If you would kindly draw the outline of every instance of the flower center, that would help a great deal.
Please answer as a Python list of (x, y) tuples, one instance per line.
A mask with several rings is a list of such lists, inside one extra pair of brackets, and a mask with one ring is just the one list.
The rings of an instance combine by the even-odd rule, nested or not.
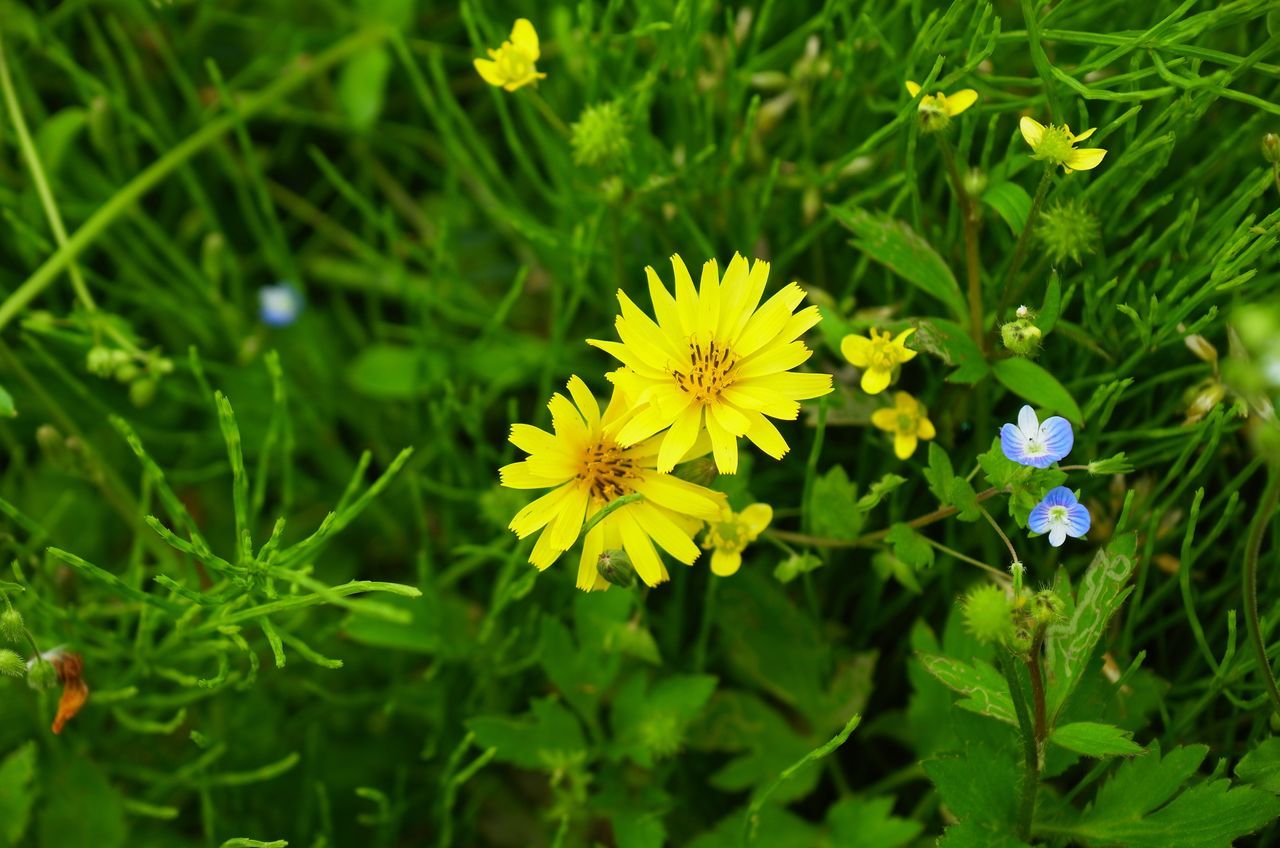
[(871, 367), (877, 370), (890, 370), (897, 364), (898, 360), (897, 354), (889, 338), (887, 336), (874, 338), (869, 356)]
[(1066, 127), (1057, 125), (1052, 125), (1045, 128), (1040, 140), (1034, 149), (1034, 158), (1057, 164), (1063, 163), (1071, 153), (1073, 144), (1072, 138)]
[(608, 502), (632, 492), (632, 483), (638, 476), (633, 462), (627, 455), (627, 451), (610, 441), (600, 441), (586, 448), (578, 475), (578, 479), (586, 483), (594, 500)]
[(503, 45), (496, 59), (499, 72), (507, 78), (513, 80), (523, 79), (531, 74), (534, 64), (526, 53), (508, 42)]
[(717, 400), (722, 391), (733, 385), (734, 379), (730, 372), (737, 361), (727, 346), (711, 341), (705, 345), (693, 339), (690, 343), (690, 356), (692, 365), (688, 372), (672, 371), (672, 375), (679, 388), (691, 396), (698, 403), (707, 404)]
[(899, 413), (897, 416), (897, 428), (900, 433), (907, 434), (914, 434), (917, 428), (916, 416), (906, 413)]
[(1067, 522), (1068, 510), (1065, 506), (1052, 506), (1049, 511), (1049, 522), (1055, 524), (1064, 524)]
[(747, 542), (745, 530), (739, 522), (735, 520), (717, 522), (710, 525), (711, 544), (718, 549), (730, 553), (741, 552), (746, 546)]
[(1047, 447), (1035, 440), (1028, 440), (1025, 450), (1026, 455), (1031, 456), (1037, 456), (1047, 452)]

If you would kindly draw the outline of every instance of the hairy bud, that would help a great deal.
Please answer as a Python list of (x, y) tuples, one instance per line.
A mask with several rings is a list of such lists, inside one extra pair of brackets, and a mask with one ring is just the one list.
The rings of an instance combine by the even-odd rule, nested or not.
[(623, 550), (606, 550), (599, 555), (597, 562), (598, 573), (609, 583), (624, 588), (630, 588), (636, 584), (636, 574), (633, 566), (629, 558)]
[(0, 633), (10, 642), (18, 642), (23, 638), (25, 627), (22, 614), (9, 606), (0, 616)]
[(27, 667), (25, 662), (20, 655), (13, 651), (8, 649), (0, 649), (0, 674), (7, 676), (19, 678), (24, 676), (27, 672)]

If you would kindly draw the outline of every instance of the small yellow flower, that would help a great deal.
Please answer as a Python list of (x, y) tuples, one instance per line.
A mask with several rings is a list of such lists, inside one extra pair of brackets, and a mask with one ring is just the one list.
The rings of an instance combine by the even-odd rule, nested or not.
[(905, 347), (905, 341), (916, 329), (911, 327), (894, 337), (887, 331), (880, 333), (873, 327), (869, 332), (869, 338), (853, 335), (845, 336), (841, 343), (841, 352), (850, 363), (862, 369), (861, 387), (867, 394), (878, 394), (888, 387), (897, 368), (917, 355), (917, 351)]
[(491, 85), (512, 91), (546, 77), (545, 73), (537, 72), (535, 64), (540, 55), (539, 39), (535, 29), (529, 20), (522, 18), (515, 20), (509, 39), (497, 49), (487, 49), (489, 59), (474, 59), (474, 66), (482, 78)]
[(773, 511), (769, 504), (756, 503), (746, 507), (741, 513), (734, 513), (729, 507), (724, 508), (718, 520), (709, 521), (703, 548), (712, 550), (711, 565), (713, 573), (719, 576), (729, 576), (737, 572), (741, 565), (742, 551), (764, 531), (771, 522)]
[[(918, 108), (923, 121), (935, 117), (943, 117), (947, 120), (960, 114), (972, 106), (979, 99), (976, 91), (972, 89), (964, 89), (949, 96), (940, 91), (935, 94), (926, 94), (920, 101)], [(922, 87), (913, 81), (907, 80), (905, 86), (912, 98), (917, 97)]]
[(872, 424), (880, 429), (894, 434), (894, 450), (897, 457), (904, 460), (910, 457), (916, 449), (919, 439), (929, 440), (934, 438), (936, 434), (934, 426), (927, 417), (927, 411), (923, 405), (909, 394), (901, 391), (895, 393), (895, 404), (893, 408), (883, 408), (875, 411), (871, 417)]
[(1052, 164), (1061, 165), (1065, 172), (1093, 169), (1098, 166), (1108, 151), (1098, 148), (1075, 149), (1074, 144), (1089, 138), (1097, 128), (1088, 129), (1078, 135), (1072, 133), (1067, 125), (1054, 125), (1046, 126), (1025, 115), (1020, 122), (1020, 130), (1025, 140), (1033, 150), (1035, 158)]

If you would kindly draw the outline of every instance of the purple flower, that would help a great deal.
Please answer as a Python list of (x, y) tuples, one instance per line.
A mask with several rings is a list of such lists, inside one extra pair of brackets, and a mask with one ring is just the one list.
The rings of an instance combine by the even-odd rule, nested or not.
[(1073, 492), (1065, 487), (1059, 486), (1049, 491), (1041, 501), (1032, 510), (1029, 516), (1028, 526), (1035, 533), (1048, 533), (1050, 544), (1056, 547), (1061, 546), (1067, 537), (1082, 538), (1091, 527), (1091, 518), (1087, 509), (1079, 503)]
[(1017, 425), (1010, 423), (1003, 424), (1000, 431), (1002, 451), (1007, 458), (1017, 463), (1038, 468), (1046, 468), (1067, 456), (1073, 447), (1074, 439), (1072, 427), (1068, 421), (1059, 416), (1051, 417), (1040, 423), (1032, 407), (1024, 405), (1019, 412)]
[(274, 327), (283, 327), (292, 324), (297, 318), (303, 307), (302, 295), (292, 283), (285, 281), (260, 288), (258, 293), (260, 318), (264, 324)]

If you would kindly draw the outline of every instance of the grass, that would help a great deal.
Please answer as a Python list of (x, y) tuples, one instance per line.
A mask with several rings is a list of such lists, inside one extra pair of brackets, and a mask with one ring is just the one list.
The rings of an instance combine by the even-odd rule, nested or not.
[[(1280, 129), (1280, 14), (1270, 0), (773, 3), (438, 4), (396, 0), (309, 3), (0, 2), (0, 404), (2, 592), (22, 618), (19, 659), (60, 646), (83, 657), (89, 700), (58, 736), (49, 732), (62, 687), (0, 682), (0, 845), (610, 846), (865, 845), (964, 845), (1267, 844), (1276, 837), (1274, 678), (1277, 526), (1276, 341), (1280, 325), (1280, 175), (1262, 140)], [(834, 375), (835, 390), (780, 426), (791, 453), (777, 461), (742, 442), (743, 468), (713, 481), (735, 508), (768, 502), (774, 518), (731, 578), (669, 562), (670, 583), (587, 594), (575, 590), (576, 551), (540, 574), (506, 524), (532, 493), (499, 487), (497, 469), (524, 456), (506, 441), (511, 423), (551, 424), (545, 401), (577, 373), (603, 398), (612, 361), (583, 340), (611, 337), (619, 287), (649, 310), (643, 270), (737, 253), (771, 261), (769, 293), (795, 279), (822, 310), (805, 369)], [(991, 440), (1024, 402), (1076, 424), (1069, 471), (1030, 472), (1006, 462)], [(538, 28), (543, 81), (509, 92), (486, 85), (471, 65), (524, 15)], [(840, 342), (871, 329), (917, 329), (892, 391), (867, 396)], [(1097, 169), (1066, 174), (1034, 160), (1018, 128), (1022, 116), (1097, 132), (1086, 143), (1109, 151)], [(1028, 510), (1057, 483), (1079, 491), (1093, 528), (1059, 549), (1025, 530)], [(902, 389), (921, 399), (938, 434), (902, 461), (870, 416)], [(1022, 601), (1008, 612), (1026, 643), (977, 640), (964, 598), (992, 582)], [(975, 88), (980, 99), (940, 133), (928, 132), (906, 79), (930, 93)], [(286, 280), (305, 304), (287, 327), (263, 322), (258, 292)], [(1022, 303), (1037, 337), (1024, 359), (1003, 340)]]

